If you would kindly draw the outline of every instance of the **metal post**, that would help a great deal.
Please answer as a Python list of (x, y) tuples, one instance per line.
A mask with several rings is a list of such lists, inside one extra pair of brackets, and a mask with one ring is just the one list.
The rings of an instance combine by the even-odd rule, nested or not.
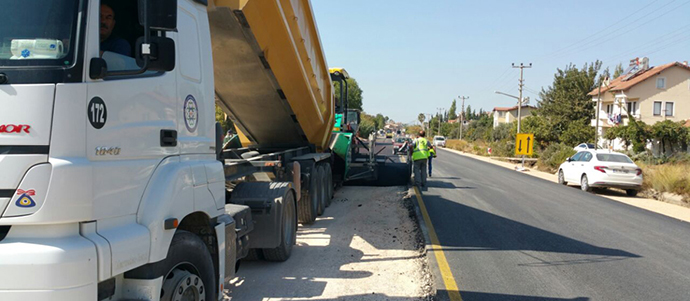
[(438, 136), (440, 136), (441, 132), (441, 120), (443, 117), (442, 112), (443, 108), (437, 108), (439, 112), (439, 124), (438, 129), (437, 133), (438, 131)]
[[(518, 104), (517, 129), (517, 133), (519, 134), (521, 130), (521, 108), (523, 104), (523, 88), (524, 84), (523, 73), (524, 68), (530, 68), (532, 67), (532, 63), (531, 63), (527, 66), (522, 63), (521, 62), (519, 66), (516, 66), (513, 62), (512, 67), (514, 68), (518, 68), (520, 69), (519, 92)], [(523, 154), (522, 159), (522, 170), (524, 170), (524, 165), (525, 159)]]
[(458, 96), (458, 98), (462, 99), (462, 104), (460, 123), (459, 128), (460, 126), (460, 135), (459, 139), (462, 140), (463, 127), (464, 123), (464, 112), (465, 114), (464, 103), (465, 99), (469, 99), (469, 97), (463, 96)]
[(601, 85), (603, 85), (603, 83), (599, 85), (598, 94), (596, 105), (596, 110), (595, 119), (596, 117), (595, 126), (595, 150), (599, 149), (598, 148), (599, 128), (600, 109), (601, 95)]

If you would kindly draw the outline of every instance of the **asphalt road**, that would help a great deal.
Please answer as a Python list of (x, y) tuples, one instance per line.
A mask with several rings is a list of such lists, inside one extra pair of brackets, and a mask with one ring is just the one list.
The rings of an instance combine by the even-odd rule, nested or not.
[[(690, 224), (581, 191), (576, 187), (566, 187), (490, 164), (441, 150), (433, 163), (433, 177), (428, 180), (428, 188), (423, 193), (424, 202), (463, 300), (678, 300), (690, 300)], [(438, 296), (442, 297), (448, 292), (440, 291)]]

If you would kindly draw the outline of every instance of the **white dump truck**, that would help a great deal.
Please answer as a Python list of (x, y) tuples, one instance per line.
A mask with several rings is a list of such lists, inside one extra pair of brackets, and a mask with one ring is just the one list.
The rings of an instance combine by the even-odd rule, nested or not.
[[(250, 256), (272, 261), (287, 261), (295, 241), (298, 222), (311, 223), (325, 209), (333, 195), (331, 139), (335, 113), (332, 86), (309, 0), (79, 0), (40, 0), (4, 4), (0, 12), (0, 301), (55, 300), (221, 300), (225, 283), (234, 276), (240, 259)], [(216, 103), (233, 119), (242, 145), (223, 149), (223, 134), (214, 117)]]

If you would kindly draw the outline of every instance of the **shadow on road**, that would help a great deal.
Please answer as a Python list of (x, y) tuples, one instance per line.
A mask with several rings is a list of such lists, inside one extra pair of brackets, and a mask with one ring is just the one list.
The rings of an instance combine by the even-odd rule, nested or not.
[[(453, 189), (474, 189), (477, 187), (463, 186), (456, 186), (456, 185), (452, 183), (446, 182), (435, 181), (431, 179), (427, 179), (427, 187), (432, 188)], [(432, 178), (435, 179), (437, 178)]]

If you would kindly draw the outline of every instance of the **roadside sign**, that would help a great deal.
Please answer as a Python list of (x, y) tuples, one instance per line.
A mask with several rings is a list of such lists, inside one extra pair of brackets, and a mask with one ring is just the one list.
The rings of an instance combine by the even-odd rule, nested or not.
[(534, 135), (532, 134), (521, 133), (516, 135), (515, 154), (518, 155), (532, 155), (533, 153)]

